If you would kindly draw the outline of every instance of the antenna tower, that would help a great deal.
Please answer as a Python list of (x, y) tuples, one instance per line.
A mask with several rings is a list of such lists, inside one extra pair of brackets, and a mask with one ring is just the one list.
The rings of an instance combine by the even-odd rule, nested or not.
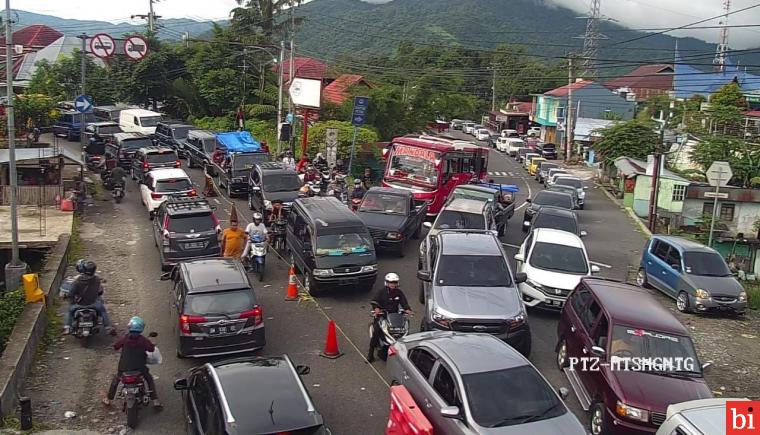
[(715, 57), (713, 61), (718, 71), (724, 71), (726, 60), (726, 54), (729, 49), (728, 46), (728, 35), (729, 31), (728, 24), (728, 17), (730, 10), (731, 0), (723, 0), (724, 15), (719, 23), (721, 27), (720, 30), (720, 36), (719, 43), (717, 44)]

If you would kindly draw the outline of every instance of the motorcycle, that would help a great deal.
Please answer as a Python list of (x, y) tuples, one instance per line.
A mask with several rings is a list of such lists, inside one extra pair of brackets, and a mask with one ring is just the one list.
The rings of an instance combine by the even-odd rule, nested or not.
[(120, 203), (124, 197), (125, 195), (125, 187), (123, 182), (116, 182), (118, 183), (113, 183), (111, 192), (114, 199), (116, 203)]
[[(386, 311), (382, 311), (378, 320), (380, 330), (382, 334), (379, 340), (379, 356), (383, 361), (387, 360), (388, 348), (398, 340), (408, 335), (410, 328), (409, 317), (402, 309), (395, 313), (390, 313)], [(370, 341), (372, 339), (374, 323), (374, 312), (371, 312), (373, 319), (369, 326)]]
[(321, 196), (322, 191), (321, 186), (315, 183), (310, 183), (306, 186), (308, 186), (308, 196), (311, 197)]
[(351, 199), (351, 209), (353, 212), (357, 212), (362, 202), (362, 199), (358, 198), (355, 198)]
[(248, 260), (251, 270), (259, 275), (259, 281), (263, 281), (265, 266), (265, 260), (267, 252), (267, 243), (265, 237), (258, 233), (254, 233), (250, 238), (250, 247), (248, 256)]
[(332, 173), (329, 171), (324, 171), (322, 172), (321, 173), (321, 179), (320, 184), (319, 186), (322, 192), (327, 192), (330, 185), (332, 181)]
[(85, 159), (87, 168), (94, 172), (99, 172), (103, 163), (105, 159), (104, 155), (90, 154), (85, 153)]
[(89, 346), (91, 337), (100, 331), (100, 321), (102, 320), (98, 315), (97, 311), (92, 307), (81, 307), (74, 312), (72, 324), (72, 335), (80, 340), (81, 346), (85, 348)]
[[(122, 401), (122, 409), (126, 414), (128, 427), (134, 429), (137, 425), (139, 407), (148, 407), (150, 404), (150, 392), (144, 378), (143, 374), (139, 371), (129, 371), (121, 374), (120, 381), (120, 390), (118, 396)], [(157, 360), (151, 360), (155, 356), (149, 353), (148, 364), (161, 364), (161, 358), (160, 353), (157, 347), (153, 354), (157, 354)], [(157, 336), (157, 333), (151, 332), (148, 336), (152, 338)]]
[(279, 218), (272, 223), (271, 231), (272, 237), (272, 244), (274, 249), (281, 252), (285, 249), (285, 241), (286, 229), (287, 221), (283, 218)]

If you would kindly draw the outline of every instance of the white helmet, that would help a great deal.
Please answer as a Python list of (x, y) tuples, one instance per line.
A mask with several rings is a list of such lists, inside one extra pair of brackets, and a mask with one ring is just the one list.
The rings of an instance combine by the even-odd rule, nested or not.
[(256, 212), (256, 213), (253, 214), (253, 220), (259, 220), (259, 221), (263, 219), (261, 213)]
[(398, 283), (400, 280), (399, 276), (395, 273), (389, 273), (385, 275), (385, 283), (392, 282)]

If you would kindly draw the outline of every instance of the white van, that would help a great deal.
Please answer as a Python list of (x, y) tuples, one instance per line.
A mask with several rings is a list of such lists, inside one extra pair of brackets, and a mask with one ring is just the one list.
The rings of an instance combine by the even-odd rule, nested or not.
[(158, 123), (162, 120), (162, 115), (159, 113), (143, 109), (128, 109), (126, 110), (122, 110), (119, 115), (119, 127), (125, 132), (129, 132), (140, 133), (146, 135), (150, 135), (154, 134)]

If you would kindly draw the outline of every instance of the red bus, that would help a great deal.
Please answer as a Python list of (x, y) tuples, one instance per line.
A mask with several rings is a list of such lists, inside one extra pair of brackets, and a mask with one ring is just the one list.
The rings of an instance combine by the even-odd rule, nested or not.
[(412, 190), (415, 199), (428, 201), (428, 216), (437, 215), (446, 199), (455, 187), (472, 181), (483, 182), (487, 181), (487, 173), (489, 148), (478, 146), (470, 142), (423, 135), (410, 135), (394, 138), (388, 147), (386, 155), (387, 161), (382, 186)]

